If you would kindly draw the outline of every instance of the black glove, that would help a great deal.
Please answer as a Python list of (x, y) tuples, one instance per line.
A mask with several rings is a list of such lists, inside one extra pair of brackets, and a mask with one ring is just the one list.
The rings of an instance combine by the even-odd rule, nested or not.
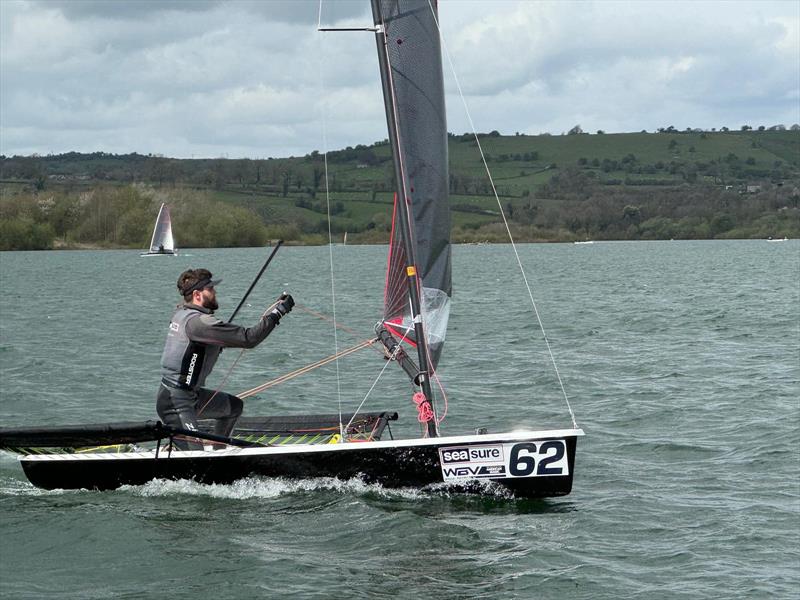
[(292, 296), (286, 293), (283, 293), (278, 300), (275, 305), (275, 306), (271, 312), (273, 314), (279, 319), (290, 312), (295, 304)]

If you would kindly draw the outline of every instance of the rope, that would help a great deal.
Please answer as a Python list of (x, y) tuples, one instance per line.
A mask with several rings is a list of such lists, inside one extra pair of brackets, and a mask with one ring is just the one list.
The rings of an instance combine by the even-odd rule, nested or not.
[[(333, 256), (333, 243), (331, 223), (330, 190), (329, 183), (327, 129), (326, 108), (327, 104), (323, 101), (321, 108), (322, 117), (323, 155), (327, 219), (330, 278), (334, 343), (334, 356), (338, 357), (339, 352), (336, 315), (335, 274)], [(341, 380), (338, 359), (335, 359), (338, 409), (339, 416), (340, 434), (344, 438), (344, 431), (342, 427), (342, 413)], [(325, 54), (323, 46), (322, 36), (318, 36), (320, 40), (320, 53), (321, 59), (318, 63), (319, 67), (319, 78), (321, 90), (321, 98), (327, 98), (325, 91), (324, 68)], [(320, 0), (318, 19), (318, 30), (321, 24), (322, 1)]]
[(349, 429), (350, 426), (357, 415), (365, 403), (367, 399), (375, 387), (390, 363), (394, 360), (401, 347), (402, 342), (406, 339), (407, 334), (404, 334), (392, 353), (388, 358), (372, 385), (354, 412), (350, 420), (347, 424), (345, 430)]
[(431, 406), (423, 392), (415, 392), (411, 398), (416, 406), (418, 414), (418, 422), (422, 423), (426, 423), (434, 419), (435, 415)]
[(330, 363), (364, 348), (368, 347), (375, 343), (376, 339), (370, 339), (362, 342), (354, 346), (342, 351), (324, 358), (318, 361), (269, 381), (253, 388), (237, 394), (238, 397), (243, 399), (254, 395), (269, 388), (286, 382), (298, 376), (309, 372)]
[(572, 421), (573, 427), (577, 429), (577, 423), (572, 409), (548, 339), (526, 275), (504, 211), (492, 176), (489, 168), (471, 115), (458, 78), (437, 17), (430, 0), (428, 0), (432, 15), (437, 27), (445, 54), (452, 73), (473, 134), (475, 138), (479, 152), (501, 215), (524, 282), (538, 323), (543, 336), (561, 390)]
[(444, 420), (447, 414), (448, 410), (448, 402), (447, 395), (445, 391), (444, 387), (439, 378), (435, 370), (431, 373), (442, 395), (443, 401), (443, 411), (440, 417), (437, 418), (437, 425), (440, 425)]
[[(361, 337), (361, 333), (352, 328), (336, 322), (330, 317), (306, 306), (298, 304), (295, 304), (294, 309), (298, 309), (312, 316), (324, 321), (332, 322), (336, 328), (346, 332), (356, 337)], [(375, 348), (376, 352), (383, 354), (382, 350)]]
[[(222, 380), (210, 397), (196, 413), (198, 417), (202, 414), (205, 409), (209, 404), (221, 390), (227, 381), (232, 372), (244, 354), (246, 349), (242, 348), (234, 361), (225, 374)], [(262, 313), (261, 318), (262, 318), (277, 305), (277, 301), (271, 305)]]
[(227, 371), (225, 375), (220, 383), (213, 393), (203, 405), (196, 413), (198, 417), (202, 414), (205, 409), (214, 398), (221, 390), (224, 386), (232, 372), (244, 354), (245, 349), (242, 349), (232, 364)]

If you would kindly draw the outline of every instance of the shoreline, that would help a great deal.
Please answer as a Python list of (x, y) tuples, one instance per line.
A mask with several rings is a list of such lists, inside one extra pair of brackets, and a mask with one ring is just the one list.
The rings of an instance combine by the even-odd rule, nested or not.
[[(771, 238), (755, 237), (753, 238), (697, 238), (647, 239), (578, 240), (515, 240), (514, 243), (518, 245), (539, 244), (562, 244), (585, 245), (602, 244), (628, 242), (661, 242), (684, 241), (761, 241), (782, 242), (793, 241), (800, 238)], [(112, 246), (84, 243), (72, 243), (57, 241), (52, 248), (29, 249), (23, 250), (4, 250), (0, 252), (85, 251), (119, 251), (143, 252), (147, 250), (136, 247), (122, 246)], [(262, 246), (220, 246), (192, 247), (179, 249), (176, 256), (180, 256), (182, 251), (248, 248), (262, 248), (275, 246), (273, 243)], [(487, 241), (477, 242), (451, 242), (450, 246), (471, 246), (510, 245), (509, 241)], [(292, 241), (283, 243), (285, 246), (304, 247), (317, 247), (325, 246), (329, 244), (309, 243)], [(388, 242), (374, 242), (362, 243), (352, 242), (349, 246), (388, 246)], [(333, 246), (342, 246), (342, 243), (334, 243)]]

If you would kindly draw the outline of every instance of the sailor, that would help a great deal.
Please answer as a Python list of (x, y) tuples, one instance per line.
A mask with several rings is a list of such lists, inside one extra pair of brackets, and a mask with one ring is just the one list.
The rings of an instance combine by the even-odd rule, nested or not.
[[(162, 377), (157, 396), (157, 413), (165, 424), (194, 431), (199, 429), (198, 419), (215, 419), (214, 434), (229, 437), (243, 408), (243, 401), (234, 395), (204, 388), (205, 380), (213, 368), (222, 349), (227, 347), (253, 348), (264, 340), (294, 306), (293, 298), (285, 293), (281, 295), (271, 309), (254, 326), (247, 328), (219, 320), (213, 313), (219, 308), (214, 287), (223, 280), (213, 278), (211, 272), (205, 269), (191, 269), (182, 273), (177, 282), (177, 287), (184, 300), (177, 308), (171, 320), (161, 361)], [(204, 449), (200, 441), (176, 441), (177, 446), (184, 449)]]

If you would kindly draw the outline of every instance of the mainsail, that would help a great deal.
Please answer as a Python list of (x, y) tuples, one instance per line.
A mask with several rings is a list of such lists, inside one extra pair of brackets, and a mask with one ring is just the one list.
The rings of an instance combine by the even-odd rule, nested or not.
[[(409, 298), (409, 281), (415, 281), (429, 349), (431, 370), (435, 369), (444, 343), (452, 291), (451, 281), (450, 220), (448, 193), (449, 182), (446, 119), (437, 8), (436, 0), (372, 0), (374, 24), (379, 28), (378, 41), (384, 97), (394, 162), (396, 191), (384, 303), (384, 324), (398, 336), (413, 343), (417, 342)], [(415, 269), (416, 278), (410, 277), (408, 268)]]
[(162, 203), (154, 229), (149, 250), (150, 254), (173, 254), (175, 250), (171, 224), (171, 220), (169, 208), (166, 204)]

